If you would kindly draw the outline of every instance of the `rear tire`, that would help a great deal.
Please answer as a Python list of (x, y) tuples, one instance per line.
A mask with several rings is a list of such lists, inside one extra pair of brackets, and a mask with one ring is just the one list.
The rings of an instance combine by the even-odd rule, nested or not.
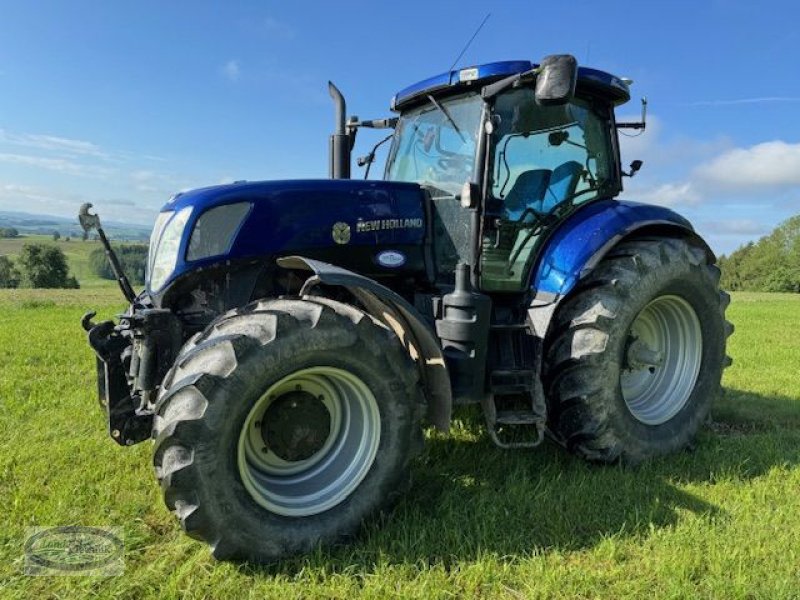
[(317, 297), (298, 300), (267, 300), (225, 314), (188, 342), (165, 379), (154, 425), (154, 465), (168, 508), (175, 513), (189, 536), (208, 542), (216, 559), (270, 562), (332, 544), (355, 534), (366, 517), (390, 507), (408, 486), (410, 461), (422, 445), (421, 417), (424, 407), (414, 364), (392, 332), (372, 318), (350, 306)]
[(548, 398), (549, 428), (554, 437), (571, 451), (591, 461), (636, 463), (648, 458), (680, 450), (690, 444), (708, 414), (713, 399), (719, 394), (722, 370), (727, 363), (725, 343), (733, 328), (723, 316), (730, 297), (719, 289), (719, 268), (709, 263), (705, 251), (682, 240), (666, 238), (624, 241), (609, 253), (558, 310), (546, 345), (545, 382)]

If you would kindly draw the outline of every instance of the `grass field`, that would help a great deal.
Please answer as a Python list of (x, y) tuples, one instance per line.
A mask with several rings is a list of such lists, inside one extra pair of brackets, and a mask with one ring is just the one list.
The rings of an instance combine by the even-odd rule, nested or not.
[[(117, 290), (100, 288), (74, 291), (4, 290), (0, 293), (0, 527), (0, 596), (7, 598), (58, 597), (273, 598), (630, 597), (799, 598), (800, 586), (800, 295), (736, 294), (728, 315), (738, 328), (728, 348), (736, 363), (725, 373), (725, 395), (713, 409), (714, 423), (703, 431), (694, 450), (634, 468), (589, 466), (548, 444), (528, 453), (494, 449), (473, 413), (463, 414), (450, 436), (430, 435), (424, 454), (415, 467), (414, 489), (386, 523), (367, 523), (360, 540), (350, 547), (326, 551), (270, 568), (214, 563), (204, 546), (184, 536), (163, 505), (151, 469), (148, 443), (122, 450), (107, 438), (95, 398), (93, 359), (77, 321), (85, 309), (98, 308), (104, 317), (122, 308)], [(124, 528), (126, 571), (124, 577), (28, 577), (21, 573), (25, 527), (67, 524), (118, 526)]]
[(63, 251), (67, 259), (70, 273), (78, 279), (81, 288), (116, 287), (115, 281), (98, 278), (89, 268), (89, 256), (94, 249), (103, 248), (99, 241), (89, 240), (83, 241), (79, 238), (73, 238), (68, 242), (63, 239), (54, 242), (51, 236), (41, 235), (23, 235), (16, 238), (0, 238), (0, 255), (8, 255), (13, 259), (18, 255), (25, 243), (44, 243), (57, 246)]

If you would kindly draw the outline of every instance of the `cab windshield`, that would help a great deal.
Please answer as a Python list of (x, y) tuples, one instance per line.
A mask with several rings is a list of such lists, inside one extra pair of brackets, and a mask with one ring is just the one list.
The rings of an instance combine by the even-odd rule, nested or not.
[(430, 187), (433, 195), (443, 195), (455, 196), (459, 194), (465, 182), (473, 180), (477, 142), (480, 129), (483, 104), (479, 95), (473, 94), (428, 102), (403, 114), (397, 123), (393, 146), (387, 162), (385, 180), (415, 182)]

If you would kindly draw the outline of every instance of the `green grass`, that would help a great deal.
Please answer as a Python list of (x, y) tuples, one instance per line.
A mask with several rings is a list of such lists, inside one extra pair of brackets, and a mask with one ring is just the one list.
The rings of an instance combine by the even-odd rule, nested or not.
[[(800, 585), (800, 295), (736, 294), (728, 315), (738, 328), (728, 348), (736, 363), (725, 373), (725, 394), (713, 411), (715, 424), (702, 432), (695, 450), (632, 468), (590, 466), (547, 444), (531, 452), (502, 452), (491, 445), (473, 412), (462, 415), (450, 436), (430, 434), (424, 455), (416, 464), (414, 489), (385, 523), (367, 523), (360, 539), (350, 547), (323, 551), (270, 568), (214, 563), (203, 545), (184, 536), (162, 503), (150, 465), (150, 444), (120, 449), (106, 435), (96, 401), (92, 356), (77, 322), (83, 311), (94, 306), (106, 317), (123, 308), (115, 289), (70, 291), (27, 290), (0, 292), (0, 535), (0, 596), (12, 598), (57, 597), (323, 598), (578, 597), (631, 597), (798, 598)], [(118, 526), (125, 530), (125, 577), (27, 577), (21, 573), (25, 527), (66, 524)]]
[(16, 238), (0, 238), (0, 255), (8, 255), (13, 259), (20, 253), (24, 243), (44, 243), (57, 246), (63, 251), (67, 259), (70, 273), (78, 279), (81, 288), (104, 288), (117, 286), (114, 281), (100, 278), (92, 272), (89, 266), (89, 256), (94, 249), (103, 248), (99, 241), (89, 240), (83, 241), (79, 238), (73, 238), (68, 242), (63, 239), (54, 242), (52, 236), (42, 235), (23, 235)]

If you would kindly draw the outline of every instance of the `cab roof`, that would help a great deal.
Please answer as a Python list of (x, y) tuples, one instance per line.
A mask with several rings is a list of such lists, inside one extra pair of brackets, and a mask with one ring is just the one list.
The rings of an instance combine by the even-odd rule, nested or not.
[[(514, 60), (488, 63), (449, 71), (416, 83), (399, 91), (392, 100), (391, 109), (395, 111), (403, 110), (431, 94), (438, 96), (472, 87), (479, 88), (493, 81), (530, 70), (538, 65), (526, 60)], [(578, 90), (602, 97), (616, 105), (625, 104), (630, 98), (629, 85), (620, 78), (606, 72), (586, 67), (578, 67)]]

